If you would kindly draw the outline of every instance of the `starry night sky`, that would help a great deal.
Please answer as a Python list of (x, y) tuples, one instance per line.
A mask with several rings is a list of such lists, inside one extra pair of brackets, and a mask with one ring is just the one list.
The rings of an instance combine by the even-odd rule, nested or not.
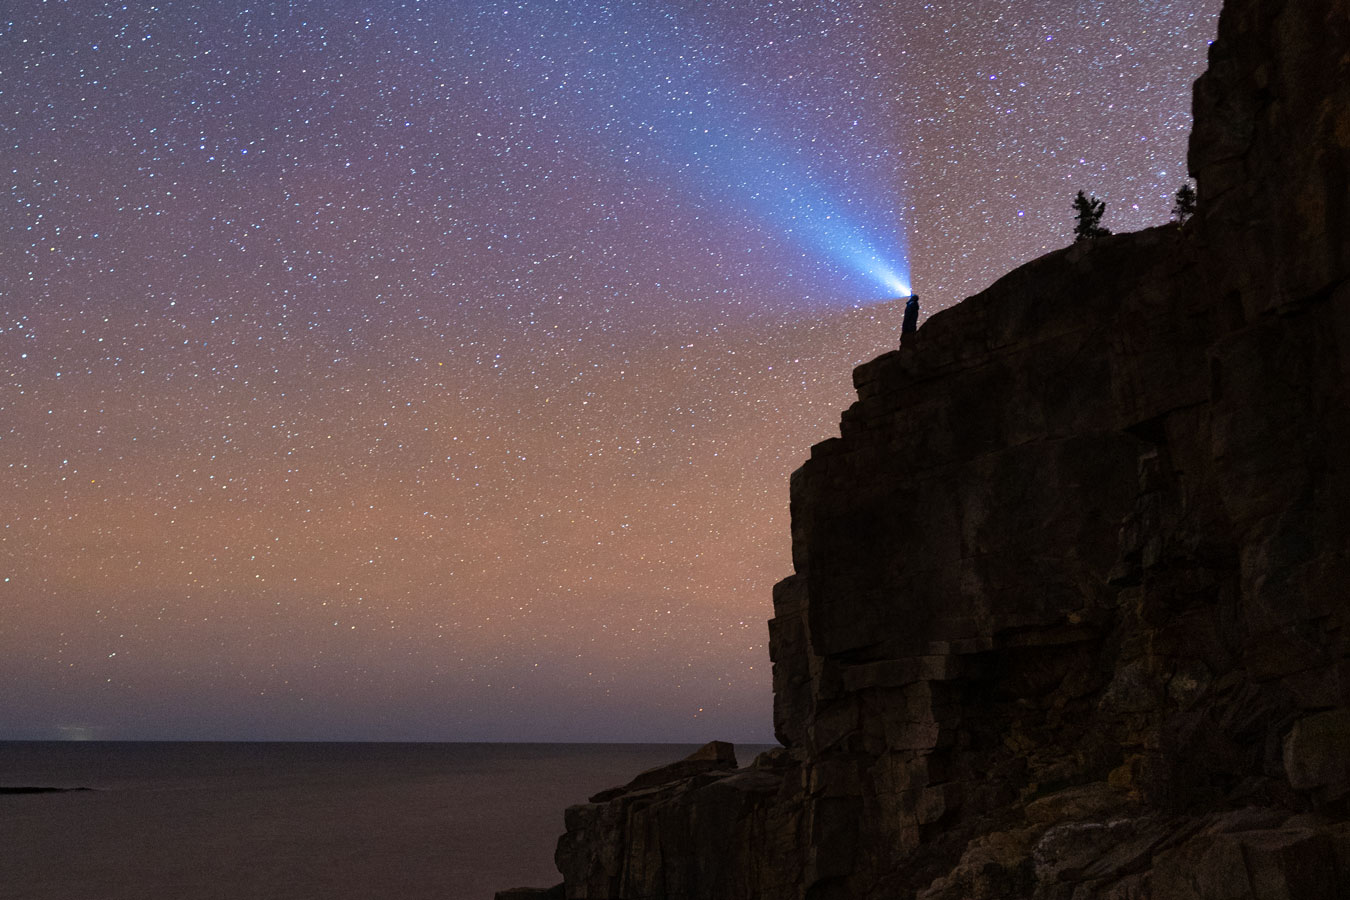
[(1165, 222), (1184, 173), (1192, 81), (1202, 71), (1220, 0), (731, 1), (727, 0), (163, 3), (15, 0), (0, 13), (0, 685), (1, 738), (572, 740), (770, 740), (769, 587), (790, 572), (786, 479), (851, 401), (850, 367), (898, 344), (899, 297), (912, 282), (928, 315), (981, 289), (1012, 267), (1071, 241), (1073, 193), (1082, 188), (1107, 200), (1106, 226), (1124, 232)]

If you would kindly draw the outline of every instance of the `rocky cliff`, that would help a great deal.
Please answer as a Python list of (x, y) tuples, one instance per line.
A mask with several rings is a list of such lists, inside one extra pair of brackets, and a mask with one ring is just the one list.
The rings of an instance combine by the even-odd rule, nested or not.
[(858, 400), (842, 417), (841, 437), (818, 445), (791, 482), (794, 574), (777, 585), (770, 628), (779, 750), (740, 770), (728, 761), (686, 764), (569, 809), (557, 855), (566, 897), (683, 900), (878, 898), (1149, 898), (1329, 900), (1350, 897), (1350, 249), (1350, 0), (1228, 0), (1207, 74), (1197, 83), (1190, 167), (1199, 184), (1199, 214), (1187, 224), (1084, 242), (1037, 260), (926, 323), (914, 340), (855, 371)]

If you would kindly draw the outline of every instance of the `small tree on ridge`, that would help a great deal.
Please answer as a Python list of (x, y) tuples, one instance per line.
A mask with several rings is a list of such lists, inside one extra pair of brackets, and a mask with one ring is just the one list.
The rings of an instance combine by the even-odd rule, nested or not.
[(1172, 212), (1174, 219), (1180, 224), (1184, 224), (1197, 211), (1197, 192), (1190, 182), (1186, 182), (1175, 192), (1175, 202)]
[(1100, 225), (1100, 222), (1105, 210), (1105, 202), (1092, 195), (1088, 195), (1080, 189), (1073, 203), (1077, 222), (1074, 232), (1076, 242), (1112, 234), (1110, 230)]

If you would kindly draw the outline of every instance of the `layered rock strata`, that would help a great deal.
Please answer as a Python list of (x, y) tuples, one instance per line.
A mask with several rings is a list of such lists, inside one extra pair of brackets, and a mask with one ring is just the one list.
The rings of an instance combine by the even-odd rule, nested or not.
[(791, 482), (794, 574), (776, 586), (770, 631), (779, 750), (742, 769), (713, 767), (644, 780), (569, 810), (557, 856), (567, 898), (619, 900), (1126, 898), (1333, 900), (1350, 896), (1350, 45), (1350, 0), (1228, 0), (1206, 74), (1197, 84), (1190, 167), (1198, 182), (1200, 212), (1187, 224), (1083, 242), (1017, 269), (981, 294), (932, 317), (911, 342), (855, 370), (858, 401), (842, 416), (841, 437), (818, 445)]

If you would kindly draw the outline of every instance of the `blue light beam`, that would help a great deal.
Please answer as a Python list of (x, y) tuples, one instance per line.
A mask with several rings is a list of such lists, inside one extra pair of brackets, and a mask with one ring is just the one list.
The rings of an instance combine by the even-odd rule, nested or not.
[(692, 41), (697, 35), (671, 11), (651, 3), (598, 4), (584, 0), (533, 0), (524, 4), (481, 6), (477, 25), (506, 46), (528, 48), (510, 61), (515, 70), (527, 69), (540, 89), (569, 85), (562, 95), (574, 113), (593, 123), (588, 132), (605, 137), (610, 152), (656, 159), (691, 182), (701, 195), (719, 204), (731, 201), (794, 242), (799, 247), (858, 277), (850, 282), (855, 302), (884, 299), (911, 294), (904, 219), (893, 209), (880, 210), (878, 200), (892, 193), (849, 173), (848, 160), (888, 170), (888, 181), (897, 182), (890, 160), (889, 150), (873, 151), (833, 129), (820, 143), (832, 152), (829, 159), (812, 145), (818, 137), (805, 131), (795, 139), (767, 128), (772, 98), (753, 96), (725, 59), (709, 52), (710, 40)]

